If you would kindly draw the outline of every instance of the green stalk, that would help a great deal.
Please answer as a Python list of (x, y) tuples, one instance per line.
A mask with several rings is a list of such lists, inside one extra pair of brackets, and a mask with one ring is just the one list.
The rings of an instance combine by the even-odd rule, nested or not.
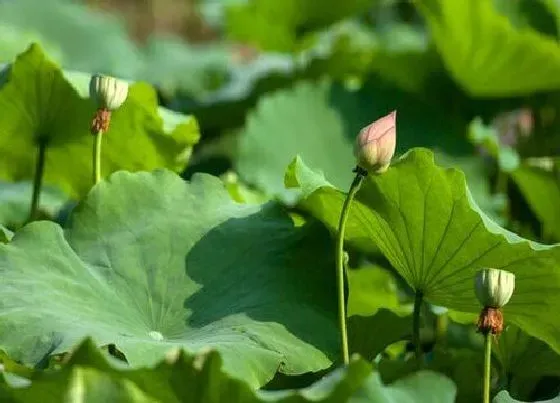
[(485, 353), (484, 366), (483, 389), (483, 403), (490, 403), (491, 367), (491, 361), (492, 339), (492, 335), (490, 331), (485, 333), (485, 348), (484, 355)]
[(341, 348), (343, 357), (343, 361), (345, 365), (349, 363), (349, 353), (346, 320), (345, 298), (344, 291), (344, 249), (343, 249), (345, 229), (351, 203), (358, 191), (366, 174), (361, 168), (357, 167), (355, 171), (356, 175), (351, 185), (348, 193), (343, 205), (339, 221), (338, 232), (336, 247), (336, 259), (338, 304), (340, 335), (341, 333)]
[(31, 203), (29, 216), (27, 222), (35, 221), (38, 217), (40, 201), (40, 196), (41, 192), (44, 173), (45, 159), (47, 146), (47, 142), (41, 138), (38, 143), (38, 149), (33, 182), (32, 198)]
[(418, 368), (422, 366), (422, 348), (420, 338), (420, 318), (423, 299), (423, 295), (422, 291), (417, 290), (415, 293), (414, 307), (413, 314), (413, 340), (412, 340), (415, 350), (415, 357)]
[(99, 130), (94, 136), (95, 137), (94, 141), (93, 154), (93, 185), (97, 184), (101, 178), (101, 147), (103, 131)]

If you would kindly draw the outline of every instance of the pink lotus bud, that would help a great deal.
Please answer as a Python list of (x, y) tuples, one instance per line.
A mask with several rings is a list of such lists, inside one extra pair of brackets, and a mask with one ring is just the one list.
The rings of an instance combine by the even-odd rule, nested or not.
[(391, 113), (375, 121), (361, 130), (356, 141), (354, 151), (359, 166), (365, 169), (369, 172), (382, 173), (386, 171), (395, 152), (396, 144), (396, 111), (392, 111)]

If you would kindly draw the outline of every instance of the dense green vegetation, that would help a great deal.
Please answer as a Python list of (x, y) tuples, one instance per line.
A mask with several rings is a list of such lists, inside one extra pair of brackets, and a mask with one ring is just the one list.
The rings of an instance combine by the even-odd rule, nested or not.
[[(482, 393), (484, 339), (475, 326), (482, 307), (475, 294), (475, 275), (483, 268), (503, 269), (515, 274), (515, 292), (503, 309), (504, 331), (492, 341), (491, 394), (494, 403), (560, 400), (560, 158), (560, 4), (555, 0), (246, 0), (200, 1), (195, 5), (217, 34), (213, 40), (196, 44), (157, 34), (141, 45), (130, 38), (123, 20), (69, 0), (46, 2), (0, 0), (0, 337), (1, 402), (332, 402), (480, 402)], [(342, 363), (338, 315), (335, 244), (342, 207), (355, 174), (354, 140), (363, 127), (396, 109), (396, 154), (386, 172), (366, 176), (351, 206), (344, 235), (346, 303), (350, 364)], [(92, 119), (100, 113), (87, 88), (93, 73), (109, 74), (129, 82), (126, 102), (110, 113), (110, 126), (102, 137), (100, 183), (92, 183)]]

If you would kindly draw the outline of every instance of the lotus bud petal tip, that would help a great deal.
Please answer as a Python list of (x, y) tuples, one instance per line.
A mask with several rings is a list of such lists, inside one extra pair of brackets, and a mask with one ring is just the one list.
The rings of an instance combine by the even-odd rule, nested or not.
[(507, 304), (512, 297), (515, 287), (515, 275), (512, 273), (504, 270), (489, 268), (478, 271), (475, 280), (475, 289), (476, 295), (479, 301), (484, 307), (501, 308)]
[(358, 165), (369, 172), (382, 173), (388, 169), (396, 148), (396, 121), (397, 111), (395, 110), (387, 115), (378, 119), (362, 129), (356, 139), (354, 151)]
[(120, 80), (110, 76), (96, 74), (91, 77), (89, 88), (90, 98), (94, 100), (97, 103), (98, 107), (107, 109), (111, 111), (119, 108), (126, 100), (128, 93), (128, 84), (126, 81)]

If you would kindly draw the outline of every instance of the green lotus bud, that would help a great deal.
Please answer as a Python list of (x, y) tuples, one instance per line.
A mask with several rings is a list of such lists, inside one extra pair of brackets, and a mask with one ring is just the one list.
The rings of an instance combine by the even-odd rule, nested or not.
[(356, 140), (354, 151), (359, 166), (369, 172), (381, 173), (386, 171), (395, 152), (396, 144), (396, 110), (389, 114), (375, 121), (361, 130)]
[(508, 303), (514, 291), (515, 285), (515, 275), (507, 271), (498, 269), (488, 268), (478, 272), (475, 279), (475, 290), (477, 298), (484, 307), (501, 308)]
[(108, 76), (96, 74), (91, 77), (89, 88), (90, 96), (97, 104), (99, 108), (106, 109), (110, 111), (117, 109), (125, 102), (128, 94), (128, 82)]

